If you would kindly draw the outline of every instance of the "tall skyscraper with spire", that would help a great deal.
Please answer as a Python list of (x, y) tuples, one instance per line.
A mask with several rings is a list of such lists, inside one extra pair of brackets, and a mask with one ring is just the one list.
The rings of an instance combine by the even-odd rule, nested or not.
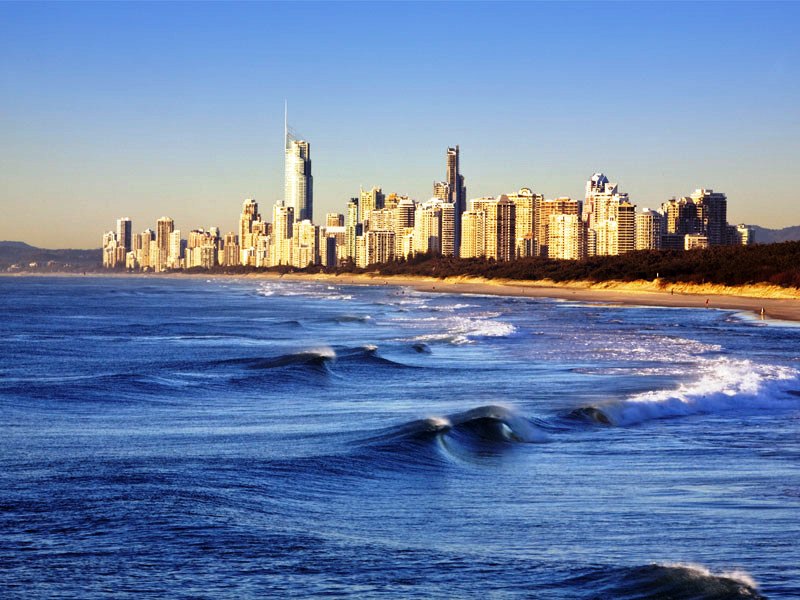
[(298, 139), (296, 135), (288, 126), (288, 104), (285, 113), (285, 205), (294, 209), (295, 219), (299, 221), (306, 220), (313, 220), (313, 178), (311, 172), (310, 145), (307, 141)]

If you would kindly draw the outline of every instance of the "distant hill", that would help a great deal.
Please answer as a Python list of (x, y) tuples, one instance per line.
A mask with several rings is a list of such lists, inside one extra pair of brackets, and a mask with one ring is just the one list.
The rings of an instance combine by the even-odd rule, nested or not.
[(749, 225), (755, 230), (755, 242), (759, 244), (764, 244), (777, 243), (789, 241), (800, 241), (800, 225), (796, 226), (792, 226), (780, 229), (770, 229), (754, 225)]
[(79, 249), (44, 249), (35, 247), (23, 242), (13, 241), (0, 241), (0, 271), (81, 271), (94, 270), (100, 268), (102, 263), (102, 254), (100, 249), (83, 250)]

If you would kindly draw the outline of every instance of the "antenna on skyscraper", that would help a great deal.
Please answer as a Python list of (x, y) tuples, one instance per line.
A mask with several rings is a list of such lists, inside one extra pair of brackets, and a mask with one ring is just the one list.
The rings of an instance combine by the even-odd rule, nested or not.
[(285, 109), (284, 136), (285, 148), (288, 148), (289, 143), (288, 122), (288, 100), (285, 99)]

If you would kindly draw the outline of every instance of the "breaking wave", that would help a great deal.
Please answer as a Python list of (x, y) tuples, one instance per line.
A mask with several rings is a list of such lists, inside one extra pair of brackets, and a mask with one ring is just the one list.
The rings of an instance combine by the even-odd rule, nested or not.
[(798, 384), (798, 370), (789, 367), (757, 364), (747, 360), (735, 360), (721, 358), (701, 363), (701, 375), (695, 382), (681, 385), (674, 389), (651, 391), (638, 394), (622, 400), (581, 407), (569, 413), (571, 418), (589, 421), (605, 425), (630, 425), (651, 420), (702, 414), (735, 411), (745, 412), (789, 408), (798, 405), (794, 392)]
[(402, 456), (406, 459), (420, 458), (414, 454), (422, 447), (424, 456), (431, 449), (436, 449), (449, 458), (469, 458), (481, 453), (501, 450), (515, 444), (544, 443), (550, 440), (545, 429), (511, 409), (495, 405), (487, 405), (456, 414), (423, 418), (390, 428), (364, 441), (369, 448)]
[(682, 600), (716, 600), (763, 599), (756, 583), (750, 575), (741, 571), (730, 571), (715, 573), (700, 565), (677, 563), (655, 564), (609, 569), (598, 569), (590, 573), (573, 579), (567, 582), (570, 587), (575, 586), (586, 588), (593, 598), (613, 598), (617, 600), (654, 600), (659, 599)]

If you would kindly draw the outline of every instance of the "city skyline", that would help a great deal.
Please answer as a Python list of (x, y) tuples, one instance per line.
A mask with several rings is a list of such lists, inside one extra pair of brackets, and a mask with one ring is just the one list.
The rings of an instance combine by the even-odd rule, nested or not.
[[(441, 148), (460, 144), (460, 171), (467, 174), (468, 200), (528, 187), (547, 197), (580, 197), (588, 173), (609, 172), (639, 207), (657, 208), (664, 202), (702, 188), (721, 189), (728, 195), (730, 221), (777, 227), (800, 224), (800, 209), (794, 201), (793, 173), (800, 142), (798, 44), (790, 29), (800, 10), (794, 5), (509, 5), (459, 4), (453, 16), (463, 29), (463, 40), (447, 43), (429, 34), (424, 23), (438, 19), (446, 7), (438, 5), (376, 5), (367, 10), (356, 5), (193, 5), (190, 20), (180, 6), (151, 6), (143, 11), (128, 5), (5, 5), (0, 48), (7, 58), (2, 73), (2, 176), (0, 239), (14, 239), (45, 247), (97, 247), (97, 234), (124, 213), (140, 224), (166, 213), (187, 227), (216, 225), (223, 231), (236, 231), (229, 207), (251, 196), (267, 207), (282, 198), (284, 163), (279, 152), (280, 110), (287, 97), (298, 128), (314, 144), (314, 221), (327, 212), (339, 212), (360, 187), (408, 195), (423, 203), (431, 197), (431, 181), (442, 181)], [(308, 31), (303, 48), (292, 48), (277, 22), (300, 15)], [(536, 22), (537, 42), (508, 54), (516, 25)], [(440, 75), (454, 67), (468, 77), (466, 85), (440, 86)], [(365, 33), (356, 44), (333, 33), (345, 21)], [(624, 32), (626, 44), (598, 42), (614, 28)], [(59, 231), (45, 231), (36, 223), (44, 214), (60, 223)], [(488, 43), (482, 30), (508, 32), (508, 41)], [(221, 42), (213, 53), (206, 43), (210, 35)]]

